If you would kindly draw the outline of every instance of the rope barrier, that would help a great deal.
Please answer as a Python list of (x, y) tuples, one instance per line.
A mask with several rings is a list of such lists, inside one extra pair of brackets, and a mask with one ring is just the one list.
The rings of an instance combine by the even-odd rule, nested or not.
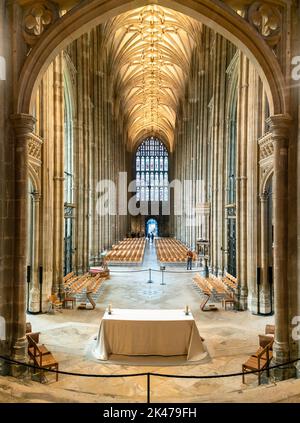
[(0, 355), (0, 360), (2, 360), (12, 364), (20, 365), (24, 367), (35, 369), (40, 369), (47, 372), (57, 374), (80, 377), (93, 378), (126, 378), (133, 377), (146, 376), (149, 374), (147, 373), (128, 374), (108, 375), (90, 374), (71, 372), (64, 371), (51, 369), (45, 369), (38, 366), (16, 360)]
[(36, 369), (45, 371), (51, 373), (72, 376), (90, 378), (121, 378), (142, 377), (146, 377), (147, 391), (147, 403), (150, 404), (151, 400), (151, 377), (169, 378), (176, 379), (213, 379), (234, 377), (252, 374), (257, 374), (261, 373), (293, 364), (300, 361), (300, 358), (295, 360), (284, 363), (266, 368), (261, 370), (257, 370), (244, 372), (235, 373), (219, 375), (175, 375), (155, 373), (149, 372), (145, 373), (125, 374), (112, 375), (92, 374), (87, 374), (50, 369), (47, 369), (25, 363), (0, 355), (0, 359), (10, 363), (20, 365), (24, 367)]
[(30, 368), (37, 369), (41, 369), (45, 371), (57, 374), (80, 377), (97, 378), (124, 378), (148, 376), (149, 375), (155, 377), (181, 379), (213, 379), (235, 377), (252, 374), (262, 373), (266, 371), (288, 366), (297, 363), (300, 359), (300, 358), (287, 362), (265, 368), (260, 370), (256, 370), (244, 372), (231, 373), (227, 374), (215, 375), (176, 375), (156, 373), (151, 372), (128, 374), (108, 375), (90, 374), (71, 372), (49, 369), (40, 368), (39, 366), (35, 366), (28, 363), (25, 363), (0, 355), (0, 359), (10, 363), (19, 365)]
[(110, 270), (110, 273), (140, 273), (147, 272), (150, 270), (148, 269), (144, 269), (140, 270), (114, 270)]
[(166, 273), (173, 274), (177, 273), (178, 274), (185, 274), (187, 275), (193, 273), (197, 273), (201, 270), (199, 269), (195, 270), (183, 271), (179, 271), (165, 270), (163, 271), (159, 269), (154, 269), (150, 268), (152, 269), (131, 270), (111, 270), (110, 268), (110, 272), (111, 274), (118, 273), (140, 273), (149, 272), (150, 270), (153, 272), (159, 273), (164, 272), (166, 275)]

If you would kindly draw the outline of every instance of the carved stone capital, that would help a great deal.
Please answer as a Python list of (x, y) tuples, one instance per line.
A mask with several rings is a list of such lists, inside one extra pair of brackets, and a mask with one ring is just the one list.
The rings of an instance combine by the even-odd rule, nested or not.
[(292, 122), (292, 118), (288, 115), (282, 115), (276, 115), (272, 116), (267, 119), (267, 124), (269, 125), (270, 131), (272, 134), (273, 142), (277, 142), (280, 141), (288, 143), (289, 135), (290, 130)]
[(46, 0), (37, 2), (25, 8), (23, 18), (22, 26), (23, 32), (23, 36), (25, 41), (29, 46), (33, 46), (37, 42), (39, 38), (49, 26), (55, 22), (59, 17), (59, 11), (58, 6), (50, 1)]
[(269, 193), (266, 191), (265, 191), (259, 195), (260, 201), (261, 203), (265, 203), (267, 202), (269, 197)]
[(262, 1), (257, 1), (249, 6), (247, 14), (247, 18), (250, 24), (254, 26), (264, 39), (270, 46), (274, 48), (279, 42), (281, 38), (282, 32), (282, 17), (281, 13), (279, 9), (276, 5), (269, 4)]
[(28, 136), (33, 132), (35, 123), (36, 123), (36, 119), (31, 115), (25, 114), (18, 114), (16, 115), (12, 115), (11, 118), (16, 136), (19, 138), (27, 137)]

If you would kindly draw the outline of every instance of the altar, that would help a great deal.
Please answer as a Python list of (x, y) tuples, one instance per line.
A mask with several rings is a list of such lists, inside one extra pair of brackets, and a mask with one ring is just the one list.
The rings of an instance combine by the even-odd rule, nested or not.
[(193, 316), (190, 311), (187, 316), (183, 310), (135, 310), (113, 309), (111, 314), (105, 313), (100, 325), (96, 346), (92, 352), (97, 359), (107, 361), (111, 355), (134, 356), (161, 356), (165, 357), (178, 356), (186, 356), (186, 361), (197, 361), (201, 360), (207, 356), (207, 354)]

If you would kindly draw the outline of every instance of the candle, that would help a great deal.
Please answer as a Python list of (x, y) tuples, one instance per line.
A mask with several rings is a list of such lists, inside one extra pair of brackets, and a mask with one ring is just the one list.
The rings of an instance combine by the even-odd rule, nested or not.
[(189, 307), (190, 306), (186, 305), (185, 310), (185, 314), (188, 315), (189, 313)]
[(108, 314), (111, 314), (112, 308), (111, 304), (109, 304), (108, 309)]

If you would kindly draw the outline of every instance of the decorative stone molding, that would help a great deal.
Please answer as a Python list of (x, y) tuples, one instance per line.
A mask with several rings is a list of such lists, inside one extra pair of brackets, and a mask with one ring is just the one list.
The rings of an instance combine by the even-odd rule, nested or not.
[(279, 42), (282, 34), (282, 16), (277, 6), (263, 2), (255, 2), (249, 7), (247, 15), (249, 23), (254, 26), (264, 39), (270, 46), (274, 48)]
[(23, 36), (25, 41), (30, 47), (34, 45), (47, 28), (56, 21), (59, 17), (59, 10), (57, 5), (49, 1), (41, 1), (31, 5), (25, 9), (23, 17)]
[(29, 140), (28, 146), (28, 150), (29, 162), (36, 173), (38, 173), (41, 167), (42, 163), (41, 151), (43, 143), (43, 140), (38, 136), (34, 134), (31, 134)]
[(197, 215), (201, 215), (210, 216), (211, 212), (211, 203), (198, 203), (196, 204), (196, 208), (195, 210)]
[(43, 140), (38, 136), (34, 134), (31, 134), (31, 138), (29, 142), (29, 154), (33, 159), (41, 161), (41, 149), (43, 142)]
[(259, 146), (259, 159), (261, 167), (265, 167), (267, 166), (269, 162), (273, 160), (274, 148), (272, 134), (269, 132), (260, 138), (258, 142)]
[(260, 201), (262, 203), (266, 203), (268, 200), (270, 196), (270, 193), (266, 191), (265, 191), (259, 195)]
[(228, 80), (230, 81), (233, 77), (237, 70), (237, 68), (240, 58), (240, 52), (241, 51), (237, 50), (232, 59), (226, 70), (226, 74), (228, 75)]
[(76, 68), (68, 52), (64, 51), (63, 54), (64, 59), (70, 76), (71, 83), (73, 87), (76, 87), (77, 73), (78, 73)]

